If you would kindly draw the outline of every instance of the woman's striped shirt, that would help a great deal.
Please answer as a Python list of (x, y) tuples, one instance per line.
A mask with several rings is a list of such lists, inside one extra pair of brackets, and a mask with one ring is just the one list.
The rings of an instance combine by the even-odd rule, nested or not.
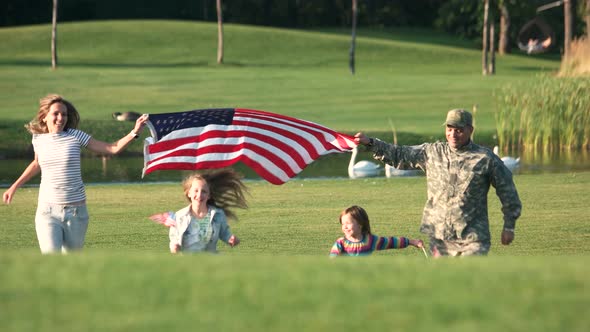
[(87, 146), (91, 136), (86, 133), (76, 129), (68, 129), (57, 133), (34, 134), (32, 142), (41, 170), (41, 180), (39, 194), (39, 203), (65, 204), (79, 202), (86, 199), (84, 186), (81, 175), (81, 159), (80, 161), (81, 147)]
[(380, 237), (376, 235), (367, 234), (369, 235), (364, 235), (362, 240), (358, 242), (350, 241), (343, 237), (337, 239), (330, 251), (330, 256), (363, 256), (372, 254), (375, 250), (398, 249), (406, 248), (409, 244), (409, 239), (404, 237)]

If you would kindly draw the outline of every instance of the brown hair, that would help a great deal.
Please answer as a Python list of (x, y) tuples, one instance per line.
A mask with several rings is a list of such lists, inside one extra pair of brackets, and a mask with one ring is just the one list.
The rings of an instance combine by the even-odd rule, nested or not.
[(339, 222), (342, 223), (342, 217), (348, 213), (361, 227), (361, 231), (363, 235), (370, 235), (371, 233), (369, 218), (367, 212), (361, 207), (354, 205), (347, 208), (341, 212), (339, 218)]
[(202, 180), (207, 183), (210, 192), (207, 204), (222, 209), (228, 218), (237, 220), (236, 214), (229, 209), (232, 208), (247, 208), (247, 204), (245, 195), (248, 191), (242, 180), (242, 175), (229, 168), (201, 173), (195, 173), (186, 177), (182, 183), (185, 195), (190, 203), (190, 199), (187, 195), (194, 180)]
[(52, 105), (56, 103), (61, 103), (66, 107), (68, 119), (64, 127), (64, 131), (70, 128), (77, 129), (80, 119), (79, 114), (73, 104), (66, 100), (62, 96), (55, 94), (50, 94), (39, 100), (39, 110), (35, 118), (32, 119), (29, 123), (25, 125), (26, 129), (33, 134), (42, 134), (48, 132), (47, 124), (43, 121), (47, 115)]

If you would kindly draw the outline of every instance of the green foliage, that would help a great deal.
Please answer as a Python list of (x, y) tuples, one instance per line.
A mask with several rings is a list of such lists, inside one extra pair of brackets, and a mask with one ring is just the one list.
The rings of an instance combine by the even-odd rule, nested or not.
[(540, 75), (535, 78), (514, 84), (509, 84), (499, 91), (497, 98), (497, 105), (496, 120), (498, 131), (498, 142), (501, 147), (522, 147), (526, 150), (544, 149), (548, 151), (564, 149), (586, 148), (590, 146), (590, 90), (590, 78), (584, 77), (571, 78), (567, 77), (554, 77), (546, 75)]
[[(350, 24), (351, 8), (351, 0), (317, 0), (311, 1), (289, 0), (234, 0), (232, 1), (221, 1), (224, 22), (266, 26), (306, 28), (324, 26), (345, 26)], [(128, 0), (123, 2), (115, 0), (60, 0), (59, 5), (59, 22), (119, 19), (162, 19), (216, 21), (217, 17), (215, 0), (177, 0), (169, 2), (154, 0)], [(419, 2), (407, 1), (370, 0), (372, 1), (358, 1), (359, 11), (359, 24), (366, 26), (432, 26), (431, 22), (436, 16), (440, 1), (434, 0), (423, 0)], [(41, 24), (51, 22), (51, 3), (43, 0), (4, 0), (0, 6), (0, 26)]]
[(448, 32), (453, 33), (463, 38), (473, 39), (480, 35), (481, 29), (477, 23), (481, 21), (480, 16), (482, 16), (483, 9), (483, 1), (472, 1), (452, 0), (444, 3), (439, 10), (439, 15), (435, 22), (436, 27)]
[[(524, 25), (538, 16), (548, 23), (555, 34), (556, 39), (560, 44), (564, 38), (564, 17), (562, 5), (537, 13), (537, 8), (550, 2), (545, 0), (531, 0), (527, 1), (509, 0), (489, 0), (489, 23), (495, 23), (496, 29), (496, 40), (499, 40), (501, 9), (504, 5), (509, 16), (509, 28), (508, 32), (509, 48), (517, 46), (518, 34)], [(449, 0), (442, 3), (437, 17), (434, 21), (434, 26), (438, 29), (459, 36), (464, 39), (475, 41), (479, 45), (481, 45), (483, 25), (484, 1)], [(579, 1), (576, 9), (572, 14), (574, 18), (573, 36), (583, 36), (585, 29), (583, 6), (584, 1)], [(559, 53), (561, 47), (553, 47), (551, 52), (555, 54)]]

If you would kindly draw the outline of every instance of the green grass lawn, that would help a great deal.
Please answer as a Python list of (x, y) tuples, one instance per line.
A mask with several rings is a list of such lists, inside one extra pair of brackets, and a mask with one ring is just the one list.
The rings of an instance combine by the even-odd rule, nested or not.
[[(515, 179), (524, 207), (512, 246), (500, 246), (501, 217), (499, 200), (490, 192), (490, 214), (493, 242), (489, 257), (431, 260), (414, 248), (382, 252), (363, 259), (328, 259), (328, 250), (341, 233), (337, 214), (352, 203), (367, 208), (375, 234), (416, 237), (426, 195), (425, 178), (348, 180), (293, 180), (281, 186), (250, 180), (250, 209), (237, 212), (241, 219), (231, 227), (243, 242), (233, 250), (220, 243), (220, 255), (168, 255), (167, 229), (146, 219), (152, 213), (182, 208), (186, 203), (179, 184), (87, 185), (91, 221), (84, 252), (61, 256), (40, 256), (33, 226), (38, 188), (20, 188), (11, 205), (0, 205), (0, 331), (327, 331), (349, 329), (406, 329), (425, 331), (586, 331), (590, 325), (588, 218), (590, 172), (564, 174), (518, 175)], [(493, 143), (494, 91), (502, 85), (532, 79), (540, 72), (557, 70), (558, 59), (510, 55), (497, 59), (497, 76), (481, 77), (481, 51), (451, 36), (420, 30), (360, 31), (357, 41), (357, 73), (353, 77), (348, 70), (349, 30), (300, 31), (225, 24), (225, 65), (216, 65), (216, 25), (194, 22), (164, 21), (108, 21), (59, 24), (59, 70), (50, 70), (50, 25), (0, 28), (0, 156), (27, 149), (30, 138), (21, 127), (37, 113), (38, 99), (48, 93), (60, 93), (75, 103), (82, 115), (82, 127), (99, 139), (114, 140), (127, 133), (132, 124), (111, 121), (111, 112), (133, 110), (149, 114), (213, 107), (241, 107), (259, 109), (310, 120), (347, 133), (363, 130), (391, 140), (389, 120), (393, 121), (404, 144), (443, 137), (441, 124), (448, 108), (477, 106), (476, 139)]]
[[(132, 110), (144, 113), (161, 113), (212, 107), (237, 107), (259, 109), (288, 115), (316, 122), (340, 131), (351, 133), (361, 130), (391, 139), (390, 119), (399, 132), (417, 135), (419, 139), (441, 137), (440, 125), (448, 109), (477, 107), (476, 124), (481, 139), (490, 140), (495, 133), (493, 92), (505, 84), (533, 78), (540, 72), (557, 70), (559, 63), (557, 59), (533, 57), (516, 54), (497, 58), (497, 75), (490, 77), (481, 76), (481, 51), (453, 37), (427, 30), (360, 31), (357, 41), (357, 72), (353, 77), (348, 70), (348, 53), (350, 38), (348, 29), (325, 31), (301, 31), (226, 24), (225, 29), (225, 64), (216, 65), (216, 24), (178, 21), (102, 21), (59, 24), (59, 68), (53, 72), (50, 67), (50, 25), (0, 28), (0, 86), (2, 107), (0, 111), (0, 137), (17, 137), (26, 144), (28, 139), (21, 126), (36, 114), (39, 98), (48, 93), (59, 93), (72, 100), (81, 113), (82, 127), (101, 139), (110, 139), (127, 131), (112, 124), (111, 112)], [(1, 149), (14, 149), (12, 145), (0, 144)]]
[(0, 325), (3, 331), (164, 331), (195, 330), (244, 331), (312, 331), (403, 329), (418, 331), (588, 331), (588, 268), (581, 257), (495, 257), (453, 260), (426, 261), (410, 257), (331, 260), (325, 257), (291, 256), (199, 256), (169, 257), (157, 254), (134, 255), (94, 252), (90, 254), (62, 257), (40, 257), (35, 255), (3, 256), (0, 261), (7, 270), (2, 273), (2, 318)]
[(148, 220), (147, 216), (156, 212), (178, 209), (186, 204), (179, 184), (94, 185), (87, 188), (91, 222), (84, 252), (63, 256), (41, 256), (38, 252), (33, 224), (37, 188), (20, 189), (11, 205), (0, 207), (3, 219), (0, 241), (0, 316), (0, 331), (110, 330), (115, 331), (210, 329), (237, 331), (320, 331), (353, 328), (378, 329), (388, 325), (406, 329), (452, 331), (562, 331), (585, 331), (588, 325), (589, 235), (588, 216), (590, 172), (547, 175), (518, 175), (515, 179), (524, 207), (522, 217), (518, 220), (515, 243), (507, 247), (498, 243), (502, 225), (499, 201), (490, 192), (490, 216), (493, 244), (489, 257), (429, 260), (416, 248), (378, 252), (370, 257), (357, 259), (326, 257), (334, 240), (342, 234), (337, 220), (340, 211), (353, 203), (367, 208), (375, 234), (419, 237), (418, 228), (425, 197), (425, 178), (348, 180), (295, 180), (278, 187), (261, 181), (248, 181), (250, 209), (237, 211), (241, 221), (232, 224), (232, 231), (242, 239), (240, 246), (231, 249), (220, 242), (220, 255), (167, 255), (167, 229)]

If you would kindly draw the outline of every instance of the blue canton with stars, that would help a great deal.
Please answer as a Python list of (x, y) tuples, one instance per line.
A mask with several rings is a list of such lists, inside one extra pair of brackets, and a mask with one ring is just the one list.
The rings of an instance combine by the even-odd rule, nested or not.
[(234, 109), (229, 108), (227, 109), (211, 109), (195, 110), (175, 113), (153, 114), (149, 114), (149, 120), (156, 132), (158, 141), (163, 137), (172, 132), (180, 129), (202, 127), (212, 124), (221, 125), (227, 125), (231, 124), (234, 114)]

